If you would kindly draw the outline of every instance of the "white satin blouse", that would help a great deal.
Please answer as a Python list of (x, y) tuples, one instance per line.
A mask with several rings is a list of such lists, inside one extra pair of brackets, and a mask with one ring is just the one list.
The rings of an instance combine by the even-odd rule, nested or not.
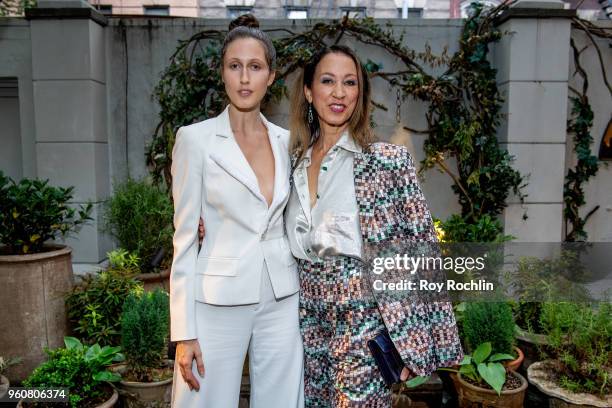
[(334, 147), (330, 149), (322, 161), (318, 181), (318, 198), (313, 208), (310, 207), (310, 197), (307, 170), (311, 163), (312, 148), (308, 149), (303, 160), (297, 166), (293, 175), (294, 181), (285, 213), (285, 222), (291, 250), (295, 257), (313, 262), (319, 261), (328, 257), (342, 255), (362, 259), (363, 246), (359, 222), (359, 214), (355, 192), (353, 168), (354, 155), (362, 151), (361, 147), (345, 131)]

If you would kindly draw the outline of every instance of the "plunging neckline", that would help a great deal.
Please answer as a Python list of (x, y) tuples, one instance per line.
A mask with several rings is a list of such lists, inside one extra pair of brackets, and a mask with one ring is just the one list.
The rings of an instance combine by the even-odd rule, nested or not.
[(260, 181), (253, 167), (247, 158), (235, 135), (234, 130), (230, 128), (234, 141), (239, 150), (242, 157), (246, 163), (251, 173), (254, 177), (256, 181), (258, 191), (267, 207), (268, 211), (271, 208), (276, 196), (276, 192), (277, 188), (276, 183), (277, 174), (276, 161), (276, 154), (274, 144), (271, 139), (270, 132), (264, 120), (262, 118), (262, 125), (264, 126), (267, 139), (271, 150), (272, 156), (273, 171), (272, 180), (272, 195), (269, 203), (268, 200), (262, 192), (261, 187)]

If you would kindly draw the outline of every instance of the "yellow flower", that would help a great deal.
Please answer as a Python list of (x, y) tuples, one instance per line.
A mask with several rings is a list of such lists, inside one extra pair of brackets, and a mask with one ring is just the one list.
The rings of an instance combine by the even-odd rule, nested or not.
[(437, 237), (439, 242), (445, 242), (444, 238), (445, 236), (445, 232), (442, 227), (442, 223), (440, 220), (436, 220), (435, 222), (434, 220), (434, 226)]
[(42, 237), (38, 234), (35, 234), (30, 237), (30, 242), (34, 243), (36, 241), (40, 239)]
[(12, 215), (14, 219), (18, 218), (20, 214), (14, 209), (12, 213)]

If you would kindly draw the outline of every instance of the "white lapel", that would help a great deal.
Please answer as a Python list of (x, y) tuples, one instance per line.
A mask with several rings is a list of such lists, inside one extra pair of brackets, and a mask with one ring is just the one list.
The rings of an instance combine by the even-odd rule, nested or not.
[(307, 170), (304, 160), (310, 161), (311, 150), (309, 149), (306, 153), (306, 157), (302, 158), (302, 160), (296, 167), (292, 176), (295, 189), (303, 212), (310, 225), (312, 222), (311, 218), (310, 197), (307, 175)]
[(211, 160), (213, 160), (227, 172), (244, 185), (256, 196), (265, 202), (265, 198), (261, 194), (256, 176), (239, 146), (236, 141), (231, 128), (229, 117), (229, 104), (224, 111), (216, 118), (216, 132), (217, 140), (216, 147), (210, 155)]
[(273, 199), (269, 209), (271, 215), (278, 205), (284, 202), (289, 192), (289, 177), (288, 173), (290, 168), (288, 151), (284, 147), (281, 140), (282, 134), (277, 127), (272, 125), (262, 113), (261, 117), (268, 131), (268, 135), (274, 158), (275, 169), (275, 173)]

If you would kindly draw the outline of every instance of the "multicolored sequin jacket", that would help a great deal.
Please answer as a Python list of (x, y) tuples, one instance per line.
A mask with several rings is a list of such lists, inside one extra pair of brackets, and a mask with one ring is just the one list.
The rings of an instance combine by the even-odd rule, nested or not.
[[(354, 178), (356, 198), (359, 210), (360, 226), (364, 247), (380, 245), (387, 243), (435, 243), (437, 239), (432, 219), (424, 196), (420, 188), (412, 158), (405, 147), (386, 143), (373, 143), (364, 149), (362, 153), (356, 153), (354, 160)], [(458, 364), (464, 357), (458, 334), (457, 327), (451, 303), (447, 301), (427, 301), (417, 296), (399, 296), (389, 291), (379, 291), (375, 296), (379, 310), (392, 340), (406, 365), (413, 375), (428, 375), (438, 368)]]
[[(361, 154), (356, 154), (354, 161), (354, 176), (357, 202), (359, 207), (362, 238), (365, 245), (387, 241), (406, 241), (432, 243), (437, 241), (434, 225), (424, 196), (419, 185), (415, 167), (410, 155), (405, 147), (386, 143), (373, 143)], [(464, 358), (451, 302), (445, 301), (425, 301), (409, 296), (394, 296), (389, 292), (379, 292), (376, 297), (379, 309), (392, 340), (407, 367), (416, 375), (428, 375), (437, 368), (457, 364)]]

